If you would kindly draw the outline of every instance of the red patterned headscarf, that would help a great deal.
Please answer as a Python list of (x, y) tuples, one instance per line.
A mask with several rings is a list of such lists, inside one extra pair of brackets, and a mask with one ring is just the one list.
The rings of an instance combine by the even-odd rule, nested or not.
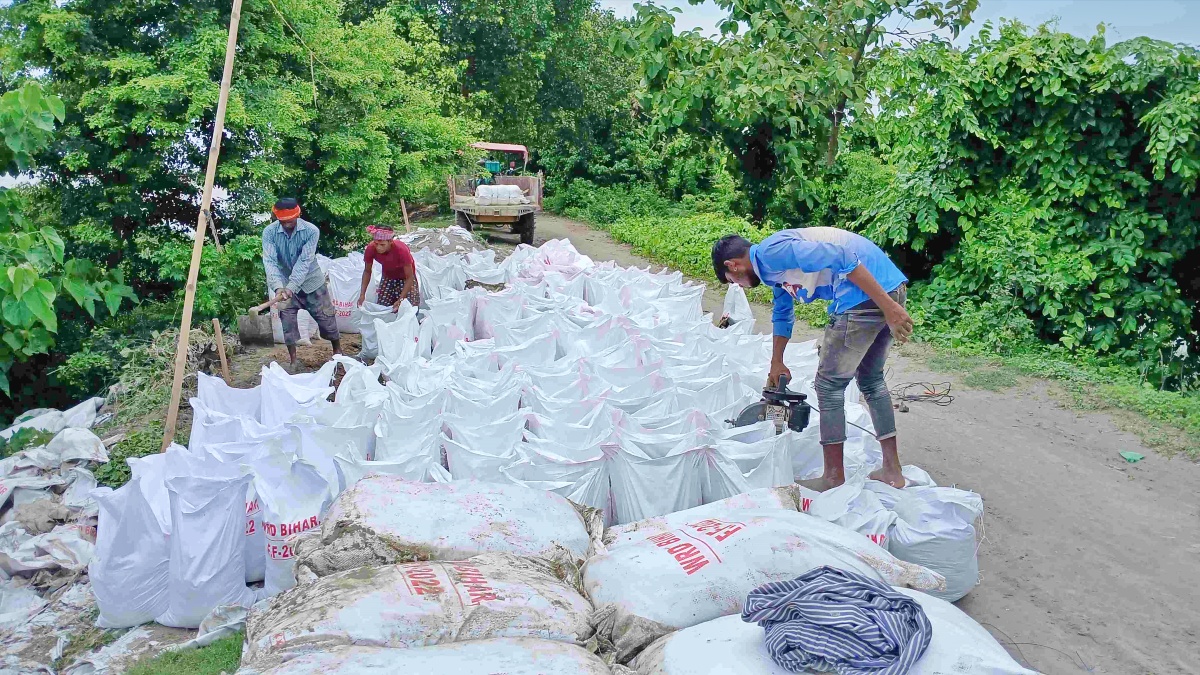
[(394, 230), (385, 226), (377, 226), (373, 225), (367, 227), (367, 232), (373, 235), (373, 240), (385, 240), (389, 241), (395, 238)]

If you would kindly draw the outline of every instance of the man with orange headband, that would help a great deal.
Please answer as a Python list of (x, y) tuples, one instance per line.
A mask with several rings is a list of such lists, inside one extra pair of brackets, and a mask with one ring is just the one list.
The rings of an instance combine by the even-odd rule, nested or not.
[(321, 337), (331, 342), (333, 354), (340, 354), (340, 335), (336, 323), (336, 316), (323, 273), (315, 257), (320, 232), (316, 226), (300, 218), (301, 210), (295, 199), (286, 198), (278, 200), (272, 210), (277, 220), (265, 228), (263, 234), (263, 260), (269, 288), (275, 295), (291, 367), (296, 365), (296, 345), (300, 337), (297, 317), (300, 309), (305, 309), (317, 322)]

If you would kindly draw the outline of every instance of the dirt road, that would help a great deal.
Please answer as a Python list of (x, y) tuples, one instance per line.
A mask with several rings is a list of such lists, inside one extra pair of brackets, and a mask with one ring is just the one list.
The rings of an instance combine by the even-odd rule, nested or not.
[[(979, 556), (982, 584), (957, 604), (991, 631), (1017, 657), (1031, 667), (1049, 675), (1081, 673), (1178, 675), (1200, 673), (1200, 466), (1183, 458), (1167, 459), (1142, 446), (1136, 436), (1119, 430), (1107, 415), (1066, 410), (1056, 404), (1042, 383), (1025, 384), (1000, 392), (971, 390), (956, 381), (954, 402), (947, 407), (912, 402), (908, 414), (898, 414), (902, 461), (924, 467), (942, 484), (972, 489), (983, 496), (986, 506)], [(595, 259), (645, 267), (649, 263), (603, 233), (566, 219), (545, 215), (538, 218), (538, 240), (568, 237), (581, 252)], [(929, 372), (921, 361), (893, 353), (890, 383), (955, 380), (951, 375)], [(719, 311), (723, 294), (711, 288), (705, 297), (706, 310)], [(1129, 449), (1147, 456), (1137, 464), (1127, 464), (1117, 453)], [(755, 306), (759, 327), (769, 326), (769, 308)], [(795, 339), (811, 339), (817, 333), (808, 331)]]

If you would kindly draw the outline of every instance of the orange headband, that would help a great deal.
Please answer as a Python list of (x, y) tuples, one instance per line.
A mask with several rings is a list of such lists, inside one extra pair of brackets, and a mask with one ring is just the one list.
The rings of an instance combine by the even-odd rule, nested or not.
[(295, 219), (301, 215), (301, 210), (299, 206), (289, 209), (282, 210), (280, 209), (273, 209), (273, 213), (277, 219), (281, 221)]

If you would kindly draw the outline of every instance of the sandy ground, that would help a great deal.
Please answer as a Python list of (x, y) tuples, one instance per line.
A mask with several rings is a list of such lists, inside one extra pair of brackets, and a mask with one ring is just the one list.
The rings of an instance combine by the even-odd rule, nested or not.
[[(1007, 645), (1015, 658), (1048, 675), (1086, 673), (1167, 675), (1200, 673), (1200, 466), (1183, 458), (1166, 459), (1143, 446), (1135, 436), (1119, 430), (1108, 415), (1067, 410), (1057, 405), (1044, 384), (1035, 381), (1001, 392), (970, 390), (952, 376), (927, 370), (921, 361), (893, 352), (890, 385), (911, 381), (953, 381), (955, 397), (950, 407), (910, 402), (910, 412), (898, 414), (902, 460), (925, 468), (942, 484), (972, 489), (984, 497), (986, 508), (979, 554), (982, 583), (957, 604)], [(595, 259), (645, 267), (649, 263), (603, 233), (563, 218), (540, 215), (536, 241), (568, 237), (581, 252)], [(705, 294), (705, 310), (719, 312), (724, 294), (714, 287)], [(1117, 454), (1122, 450), (1138, 451), (1147, 457), (1137, 464), (1128, 464)], [(755, 306), (759, 327), (769, 326), (769, 307)], [(502, 249), (514, 238), (498, 235), (492, 245)], [(809, 330), (794, 339), (811, 339), (819, 333)]]
[[(949, 407), (910, 402), (910, 412), (898, 414), (902, 461), (926, 468), (942, 485), (954, 485), (981, 493), (986, 506), (979, 552), (982, 583), (957, 604), (994, 634), (1025, 665), (1049, 675), (1089, 673), (1120, 675), (1200, 674), (1200, 465), (1181, 458), (1168, 459), (1143, 446), (1135, 436), (1120, 430), (1109, 415), (1074, 411), (1058, 406), (1047, 384), (1034, 381), (1000, 392), (969, 389), (952, 375), (929, 371), (921, 360), (895, 350), (890, 360), (890, 385), (913, 381), (953, 382), (955, 398)], [(623, 265), (645, 266), (649, 263), (603, 233), (566, 219), (542, 214), (538, 219), (537, 244), (552, 238), (569, 238), (580, 251), (599, 261), (614, 260)], [(239, 355), (234, 366), (234, 380), (255, 383), (260, 365), (287, 356), (282, 347)], [(328, 359), (328, 342), (314, 340), (314, 348), (299, 352), (309, 370)], [(491, 245), (505, 255), (517, 242), (510, 234), (490, 237)], [(723, 290), (712, 288), (705, 294), (705, 309), (720, 312)], [(1118, 453), (1126, 449), (1146, 455), (1138, 464), (1127, 464)], [(754, 306), (759, 328), (769, 326), (769, 307)], [(798, 327), (796, 340), (813, 339), (819, 332)], [(358, 352), (352, 337), (346, 344), (348, 353)]]

